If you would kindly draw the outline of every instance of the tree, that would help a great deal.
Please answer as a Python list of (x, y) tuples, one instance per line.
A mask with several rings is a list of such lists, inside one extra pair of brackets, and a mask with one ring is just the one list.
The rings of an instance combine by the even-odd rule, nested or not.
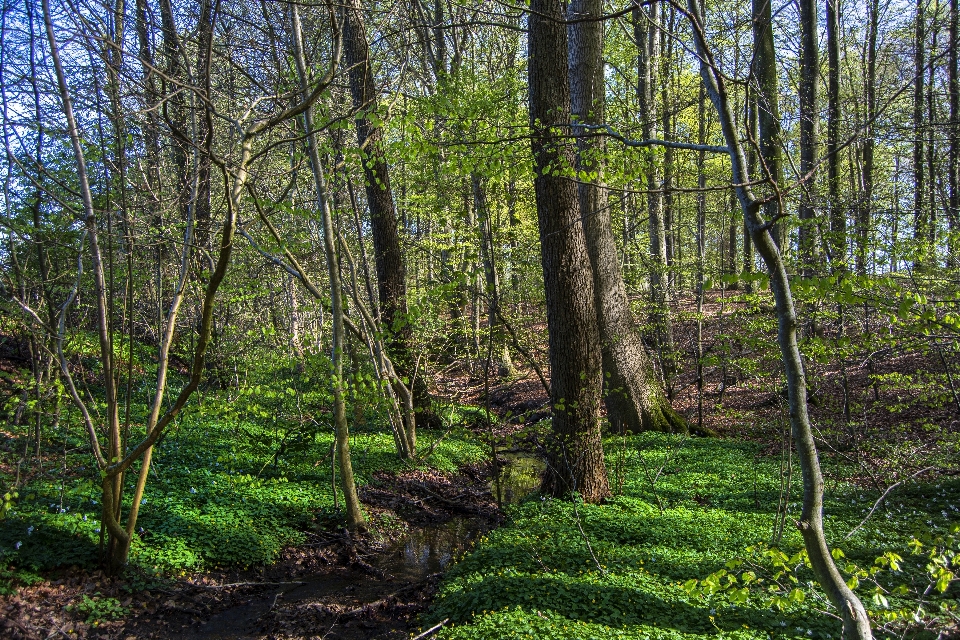
[(948, 244), (949, 255), (948, 260), (948, 267), (954, 268), (960, 265), (960, 216), (960, 1), (950, 0), (948, 88), (949, 98), (949, 163), (948, 168), (949, 202), (948, 214), (950, 234)]
[[(824, 482), (808, 412), (806, 378), (797, 340), (798, 322), (786, 267), (771, 231), (770, 220), (762, 217), (760, 200), (753, 193), (744, 153), (727, 93), (725, 79), (716, 66), (713, 52), (706, 39), (705, 29), (698, 0), (688, 0), (687, 4), (697, 53), (700, 59), (700, 72), (703, 83), (718, 115), (731, 162), (732, 182), (755, 246), (766, 266), (774, 298), (778, 325), (778, 341), (786, 374), (791, 428), (801, 467), (803, 480), (802, 512), (798, 524), (814, 574), (842, 619), (844, 638), (872, 639), (870, 621), (860, 600), (847, 585), (834, 563), (823, 529), (823, 496)], [(771, 70), (758, 68), (757, 72), (766, 77)], [(764, 58), (765, 64), (773, 66), (773, 56)]]
[(528, 22), (528, 70), (531, 140), (535, 171), (534, 182), (546, 302), (553, 415), (552, 428), (555, 439), (548, 448), (548, 470), (544, 480), (544, 490), (556, 496), (577, 492), (586, 501), (597, 502), (609, 495), (599, 422), (601, 360), (592, 271), (581, 218), (576, 184), (568, 177), (574, 165), (574, 149), (563, 139), (570, 122), (570, 94), (566, 66), (567, 36), (560, 0), (532, 0)]
[[(662, 185), (659, 179), (654, 153), (650, 151), (647, 155), (645, 177), (646, 181), (649, 246), (651, 259), (650, 286), (653, 308), (651, 318), (658, 347), (661, 352), (661, 361), (666, 371), (670, 371), (670, 363), (674, 351), (673, 328), (670, 316), (669, 304), (670, 300), (667, 272), (668, 261), (666, 236), (667, 231), (664, 219), (664, 201), (661, 193)], [(646, 140), (653, 139), (657, 118), (656, 87), (662, 80), (657, 68), (660, 64), (660, 2), (655, 1), (650, 4), (648, 12), (639, 6), (633, 11), (634, 37), (638, 50), (638, 73), (637, 94), (642, 136)]]
[(383, 141), (383, 131), (377, 120), (377, 91), (367, 41), (361, 3), (357, 0), (350, 0), (344, 10), (344, 59), (349, 71), (351, 96), (356, 114), (356, 126), (366, 182), (366, 190), (371, 226), (377, 276), (381, 327), (391, 335), (389, 350), (399, 375), (413, 388), (414, 404), (418, 421), (428, 424), (434, 420), (424, 372), (414, 362), (411, 346), (413, 334), (408, 317), (406, 271), (404, 258), (400, 245), (397, 217)]
[[(76, 300), (82, 274), (82, 260), (78, 267), (77, 283), (61, 308), (56, 345), (61, 374), (71, 397), (80, 414), (100, 473), (103, 527), (109, 539), (106, 567), (112, 572), (120, 571), (127, 560), (149, 471), (153, 447), (182, 410), (199, 385), (205, 371), (207, 350), (211, 342), (216, 296), (232, 258), (237, 217), (243, 203), (256, 141), (265, 134), (305, 112), (332, 82), (339, 61), (341, 40), (338, 29), (334, 25), (334, 43), (330, 65), (301, 100), (267, 115), (249, 113), (235, 122), (239, 134), (235, 159), (230, 161), (212, 156), (208, 159), (218, 163), (228, 186), (226, 213), (221, 231), (219, 251), (208, 276), (204, 278), (202, 299), (188, 379), (171, 404), (166, 397), (171, 350), (188, 279), (196, 219), (190, 206), (183, 238), (178, 283), (173, 293), (159, 342), (157, 377), (146, 420), (144, 437), (132, 447), (127, 441), (128, 431), (121, 429), (116, 364), (112, 332), (112, 278), (108, 279), (111, 255), (100, 246), (101, 229), (70, 86), (61, 60), (60, 49), (48, 0), (42, 0), (43, 18), (61, 106), (73, 155), (81, 203), (80, 219), (90, 246), (100, 363), (105, 405), (103, 430), (108, 446), (105, 456), (94, 414), (80, 395), (63, 348), (66, 312)], [(138, 461), (141, 467), (132, 496), (131, 507), (124, 523), (121, 511), (123, 476)], [(173, 133), (184, 147), (199, 148), (198, 140), (187, 138), (183, 131), (174, 129)], [(21, 302), (21, 307), (36, 319), (36, 314)]]
[(816, 0), (800, 0), (800, 30), (801, 34), (799, 99), (800, 107), (800, 169), (801, 190), (799, 215), (800, 225), (798, 258), (804, 275), (812, 275), (816, 267), (816, 207), (815, 203), (816, 167), (818, 155), (818, 137), (817, 132), (819, 116), (818, 95), (820, 61), (818, 43), (818, 16)]
[(826, 15), (826, 26), (828, 57), (827, 112), (827, 130), (826, 151), (829, 217), (831, 260), (834, 270), (844, 270), (847, 262), (847, 237), (846, 212), (841, 205), (840, 192), (840, 166), (839, 145), (840, 111), (840, 0), (827, 0)]
[(772, 194), (763, 205), (763, 216), (773, 224), (773, 238), (778, 247), (784, 247), (785, 234), (783, 224), (776, 224), (782, 216), (780, 192), (782, 177), (781, 133), (777, 71), (772, 19), (771, 0), (752, 0), (754, 52), (751, 74), (755, 86), (759, 137), (758, 146), (762, 178), (771, 186)]
[[(355, 482), (350, 451), (349, 431), (346, 412), (343, 359), (345, 355), (345, 339), (343, 294), (339, 274), (340, 267), (333, 221), (326, 183), (318, 151), (312, 104), (308, 104), (302, 115), (311, 170), (313, 175), (318, 207), (322, 221), (324, 250), (330, 287), (331, 311), (333, 330), (331, 350), (332, 372), (331, 381), (333, 389), (336, 446), (340, 466), (345, 505), (348, 523), (351, 529), (363, 528), (364, 524)], [(292, 5), (294, 55), (301, 89), (301, 101), (309, 98), (310, 82), (300, 18), (297, 5)]]
[(599, 326), (605, 402), (610, 423), (616, 431), (638, 432), (647, 430), (683, 432), (688, 428), (685, 420), (672, 410), (656, 376), (653, 366), (636, 331), (617, 254), (606, 188), (603, 183), (604, 138), (579, 125), (596, 127), (604, 122), (605, 89), (603, 59), (603, 21), (590, 19), (602, 15), (602, 2), (598, 0), (574, 0), (567, 9), (572, 22), (568, 28), (569, 46), (568, 62), (574, 131), (578, 136), (577, 169), (581, 179), (578, 185), (578, 199), (593, 275), (597, 319)]

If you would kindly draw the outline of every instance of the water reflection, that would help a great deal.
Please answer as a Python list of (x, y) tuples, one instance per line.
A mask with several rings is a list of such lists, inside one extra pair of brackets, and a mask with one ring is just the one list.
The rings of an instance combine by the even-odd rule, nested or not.
[[(519, 502), (524, 498), (539, 489), (545, 465), (543, 461), (529, 454), (507, 453), (500, 456), (506, 463), (501, 468), (499, 480), (500, 500), (501, 504), (513, 504)], [(490, 484), (491, 492), (496, 496), (498, 488), (496, 480), (492, 480)]]

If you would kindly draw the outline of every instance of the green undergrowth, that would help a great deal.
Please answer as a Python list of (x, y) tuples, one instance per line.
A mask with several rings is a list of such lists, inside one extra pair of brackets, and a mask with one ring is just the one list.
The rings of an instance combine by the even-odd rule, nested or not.
[[(751, 545), (771, 543), (781, 491), (780, 460), (760, 456), (754, 445), (715, 439), (684, 439), (655, 433), (607, 440), (607, 462), (616, 496), (602, 507), (534, 497), (510, 509), (507, 523), (487, 536), (447, 574), (425, 624), (450, 619), (441, 636), (448, 639), (497, 638), (683, 638), (705, 637), (756, 638), (780, 637), (839, 638), (839, 623), (820, 612), (827, 608), (809, 570), (800, 563), (790, 587), (799, 591), (771, 606), (769, 602), (741, 597), (729, 590), (708, 594), (689, 591), (690, 581), (701, 580), (746, 554)], [(864, 517), (879, 494), (840, 483), (828, 483), (825, 526), (829, 540), (845, 551), (845, 560), (869, 567), (885, 551), (900, 550), (906, 556), (912, 536), (947, 531), (960, 509), (960, 482), (940, 483), (901, 490), (849, 539), (843, 539)], [(799, 470), (795, 468), (787, 522), (778, 548), (791, 555), (802, 550), (802, 541), (791, 520), (799, 511)], [(905, 561), (897, 577), (908, 581), (912, 563)], [(858, 591), (869, 606), (874, 606), (865, 584)]]
[[(138, 533), (131, 551), (131, 564), (153, 573), (196, 571), (217, 567), (244, 567), (273, 562), (284, 547), (303, 541), (306, 532), (314, 528), (338, 526), (343, 520), (335, 509), (330, 479), (332, 430), (321, 418), (308, 427), (278, 420), (241, 421), (231, 411), (221, 410), (229, 401), (211, 395), (204, 399), (204, 409), (189, 414), (156, 448), (137, 527)], [(99, 561), (100, 527), (100, 481), (80, 433), (66, 440), (69, 449), (57, 466), (22, 488), (15, 504), (0, 523), (0, 567), (9, 567), (0, 576), (0, 589), (26, 581), (19, 578), (23, 569), (40, 571), (62, 566), (94, 567)], [(396, 456), (392, 435), (381, 425), (370, 419), (352, 431), (351, 448), (357, 482), (369, 483), (376, 471), (400, 471), (410, 467)], [(420, 467), (450, 472), (485, 458), (483, 446), (468, 429), (456, 425), (471, 418), (461, 409), (447, 411), (450, 430)], [(421, 430), (418, 437), (423, 452), (447, 432)], [(125, 477), (127, 501), (138, 472), (136, 467)]]

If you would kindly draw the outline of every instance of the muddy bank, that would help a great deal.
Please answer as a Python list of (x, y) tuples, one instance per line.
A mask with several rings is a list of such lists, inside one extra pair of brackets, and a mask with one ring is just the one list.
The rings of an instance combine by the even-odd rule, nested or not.
[[(453, 477), (430, 471), (410, 471), (397, 475), (379, 473), (361, 491), (361, 498), (370, 517), (371, 531), (362, 537), (344, 531), (317, 530), (307, 533), (306, 543), (286, 550), (277, 564), (248, 571), (214, 571), (173, 582), (143, 582), (128, 574), (123, 581), (74, 570), (35, 587), (27, 587), (5, 601), (3, 636), (17, 639), (61, 637), (128, 639), (134, 638), (237, 639), (253, 638), (404, 639), (419, 628), (418, 615), (429, 605), (443, 572), (481, 536), (502, 522), (496, 498), (498, 490), (503, 504), (521, 499), (537, 487), (540, 467), (523, 454), (511, 453), (500, 456), (499, 477), (493, 477), (491, 464), (466, 468)], [(128, 613), (121, 620), (88, 624), (65, 607), (86, 595), (117, 599)]]

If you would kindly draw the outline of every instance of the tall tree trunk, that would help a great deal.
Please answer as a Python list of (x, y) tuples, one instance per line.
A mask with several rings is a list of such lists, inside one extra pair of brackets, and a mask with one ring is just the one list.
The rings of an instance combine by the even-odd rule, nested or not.
[(800, 112), (800, 172), (803, 183), (801, 187), (799, 214), (800, 225), (799, 234), (799, 261), (803, 275), (810, 276), (815, 272), (817, 262), (815, 213), (816, 169), (818, 146), (818, 122), (819, 118), (818, 103), (819, 67), (817, 0), (799, 0), (801, 39), (799, 100)]
[[(330, 285), (332, 332), (332, 380), (334, 404), (334, 420), (338, 458), (348, 524), (351, 529), (364, 528), (364, 522), (354, 477), (350, 452), (349, 430), (346, 416), (345, 387), (343, 373), (343, 359), (346, 354), (344, 327), (344, 312), (339, 267), (332, 216), (327, 189), (316, 141), (312, 107), (308, 107), (303, 114), (308, 153), (316, 192), (317, 204), (322, 220), (327, 271)], [(293, 35), (296, 63), (303, 99), (309, 95), (307, 64), (303, 50), (303, 38), (297, 6), (292, 6)]]
[[(669, 312), (669, 292), (667, 284), (667, 266), (666, 233), (663, 215), (663, 199), (653, 150), (647, 154), (645, 172), (650, 253), (651, 257), (650, 278), (651, 299), (653, 310), (650, 318), (665, 371), (669, 374), (674, 348), (672, 325)], [(657, 114), (655, 87), (659, 80), (657, 70), (659, 55), (659, 2), (655, 1), (650, 3), (649, 12), (640, 7), (633, 11), (634, 35), (638, 50), (638, 104), (642, 125), (642, 135), (644, 139), (654, 139)]]
[(405, 264), (400, 245), (396, 212), (385, 153), (382, 128), (370, 114), (377, 108), (377, 91), (373, 74), (360, 0), (349, 0), (344, 11), (344, 58), (349, 71), (351, 95), (354, 107), (357, 111), (356, 123), (358, 142), (361, 148), (374, 249), (382, 327), (394, 333), (389, 342), (390, 355), (399, 375), (411, 381), (418, 424), (431, 424), (437, 419), (433, 414), (424, 371), (416, 367), (411, 351), (413, 332), (407, 317)]
[(948, 221), (950, 234), (948, 242), (948, 267), (955, 268), (960, 264), (960, 216), (960, 63), (960, 50), (960, 1), (950, 0), (948, 91), (949, 95), (949, 158), (948, 162), (949, 200)]
[[(779, 189), (782, 182), (781, 130), (778, 100), (778, 77), (772, 26), (771, 0), (752, 0), (753, 21), (754, 54), (752, 71), (756, 84), (756, 95), (758, 122), (761, 176), (770, 182), (773, 190)], [(763, 206), (763, 214), (766, 220), (774, 222), (772, 233), (773, 239), (779, 249), (783, 247), (786, 239), (783, 225), (776, 223), (781, 214), (779, 197), (772, 197)]]
[(841, 35), (839, 18), (841, 0), (827, 0), (826, 13), (826, 23), (828, 58), (827, 109), (827, 139), (826, 143), (828, 183), (828, 195), (831, 259), (834, 272), (845, 270), (847, 262), (847, 234), (846, 213), (840, 202), (839, 149), (840, 108), (839, 95), (840, 63), (839, 53), (840, 49), (839, 39)]
[[(758, 108), (756, 100), (756, 90), (748, 85), (745, 90), (746, 94), (747, 123), (748, 136), (749, 140), (758, 140)], [(744, 217), (743, 222), (743, 269), (746, 274), (752, 273), (754, 268), (755, 256), (752, 238), (749, 231), (747, 221)], [(758, 159), (758, 151), (755, 145), (750, 144), (747, 150), (747, 165), (750, 175), (754, 176), (758, 175), (757, 171)], [(745, 286), (746, 293), (753, 293), (753, 282), (748, 280)]]
[(197, 69), (198, 77), (194, 80), (206, 99), (200, 100), (194, 96), (194, 118), (196, 123), (197, 143), (201, 152), (196, 156), (197, 186), (195, 199), (196, 243), (200, 251), (196, 253), (201, 270), (208, 268), (212, 264), (210, 235), (211, 219), (211, 153), (213, 136), (211, 107), (207, 100), (211, 99), (211, 55), (213, 43), (214, 9), (215, 0), (202, 0), (199, 15), (197, 42)]
[(492, 214), (487, 202), (484, 180), (478, 172), (473, 172), (471, 178), (474, 200), (474, 206), (478, 219), (478, 227), (480, 239), (480, 252), (486, 278), (486, 289), (488, 320), (487, 325), (492, 355), (496, 361), (499, 376), (508, 377), (516, 374), (499, 320), (500, 314), (501, 292), (500, 279), (496, 263), (496, 248), (493, 230)]
[[(605, 149), (602, 137), (578, 137), (577, 170), (598, 176), (594, 181), (581, 181), (578, 186), (578, 198), (588, 251), (593, 268), (593, 279), (600, 334), (605, 403), (610, 424), (617, 431), (687, 431), (687, 424), (670, 406), (655, 374), (653, 366), (636, 331), (619, 261), (612, 227), (607, 190), (603, 183), (601, 158)], [(568, 27), (569, 45), (568, 59), (572, 114), (577, 124), (595, 124), (604, 122), (604, 99), (605, 91), (602, 50), (603, 21), (576, 21)], [(572, 0), (567, 13), (571, 20), (601, 16), (603, 4), (601, 0)], [(584, 129), (575, 127), (575, 133), (584, 134)]]
[(534, 181), (547, 311), (554, 441), (549, 448), (549, 466), (544, 478), (544, 490), (558, 497), (577, 491), (586, 501), (597, 502), (610, 494), (603, 454), (599, 420), (601, 385), (600, 338), (597, 323), (592, 272), (579, 208), (576, 182), (560, 175), (560, 167), (573, 168), (575, 149), (554, 131), (570, 127), (570, 95), (566, 66), (567, 36), (561, 0), (532, 0), (528, 22), (529, 111), (535, 172)]
[(937, 65), (933, 63), (936, 61), (940, 22), (938, 17), (940, 8), (939, 1), (935, 0), (933, 4), (933, 17), (930, 26), (930, 62), (927, 68), (928, 78), (926, 85), (926, 131), (926, 160), (929, 185), (927, 195), (927, 236), (926, 240), (931, 268), (936, 268), (937, 264), (938, 206), (938, 182), (939, 174), (935, 160), (937, 156), (937, 139), (935, 132), (938, 122), (935, 106), (936, 77)]
[(867, 256), (871, 225), (874, 184), (873, 180), (875, 137), (875, 119), (877, 115), (876, 74), (877, 41), (879, 18), (879, 0), (871, 0), (869, 7), (868, 41), (866, 47), (866, 76), (865, 80), (866, 118), (862, 156), (861, 176), (862, 196), (858, 203), (857, 214), (857, 249), (856, 266), (858, 274), (865, 275), (867, 270)]
[[(657, 82), (660, 88), (660, 108), (661, 130), (664, 139), (672, 140), (674, 124), (671, 86), (672, 80), (672, 61), (674, 40), (671, 36), (675, 22), (675, 10), (672, 5), (665, 4), (661, 11), (658, 33), (660, 41), (659, 71)], [(676, 269), (673, 268), (676, 250), (674, 239), (674, 200), (672, 191), (675, 167), (675, 155), (673, 147), (666, 147), (663, 152), (662, 208), (663, 238), (666, 273), (666, 300), (668, 304), (675, 287)], [(673, 348), (666, 352), (672, 363)], [(673, 374), (673, 366), (668, 368)]]
[(913, 128), (914, 142), (913, 149), (914, 195), (914, 269), (922, 269), (927, 266), (928, 254), (927, 240), (928, 234), (927, 227), (929, 223), (926, 204), (926, 183), (924, 150), (925, 146), (924, 116), (925, 60), (926, 35), (925, 30), (924, 0), (917, 0), (915, 18), (914, 62), (915, 70), (913, 105)]
[[(846, 584), (836, 567), (827, 544), (823, 527), (823, 493), (824, 483), (807, 407), (805, 374), (797, 340), (797, 320), (785, 264), (762, 215), (760, 203), (749, 185), (750, 179), (741, 143), (741, 132), (737, 130), (723, 76), (716, 73), (713, 52), (705, 40), (698, 0), (687, 0), (688, 10), (695, 23), (694, 36), (696, 51), (701, 60), (700, 72), (703, 83), (717, 112), (731, 161), (732, 181), (756, 247), (766, 265), (775, 302), (778, 325), (778, 341), (786, 374), (791, 426), (803, 476), (803, 496), (801, 516), (798, 524), (815, 576), (842, 619), (843, 637), (848, 639), (869, 640), (872, 636), (869, 619), (860, 600)], [(772, 57), (767, 59), (767, 64), (774, 65)]]

